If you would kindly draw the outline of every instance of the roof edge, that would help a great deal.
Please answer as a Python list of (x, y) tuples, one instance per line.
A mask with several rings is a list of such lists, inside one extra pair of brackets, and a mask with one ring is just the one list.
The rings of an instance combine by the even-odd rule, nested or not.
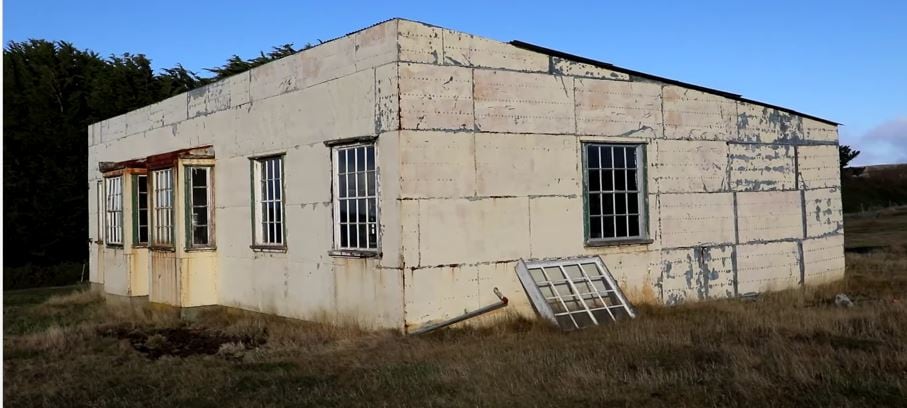
[(732, 99), (742, 102), (755, 104), (833, 125), (838, 126), (842, 123), (797, 111), (792, 109), (746, 98), (741, 95), (672, 79), (621, 67), (608, 63), (564, 52), (517, 40), (508, 42), (513, 46), (527, 50), (591, 65), (624, 73), (638, 77), (658, 81), (668, 84), (680, 86), (699, 91)]

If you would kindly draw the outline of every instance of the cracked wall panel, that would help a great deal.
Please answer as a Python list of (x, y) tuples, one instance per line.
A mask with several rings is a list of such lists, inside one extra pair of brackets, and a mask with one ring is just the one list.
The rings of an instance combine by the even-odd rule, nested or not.
[(742, 192), (737, 194), (737, 210), (738, 232), (740, 243), (803, 238), (803, 224), (800, 191), (779, 191), (777, 192)]
[(151, 128), (163, 127), (183, 121), (187, 119), (187, 108), (188, 98), (186, 92), (169, 98), (149, 106), (149, 119)]
[[(402, 162), (401, 156), (402, 152), (400, 131), (379, 134), (376, 144), (379, 176), (378, 180), (379, 200), (379, 236), (382, 255), (379, 259), (379, 266), (383, 268), (403, 268), (402, 253), (402, 202), (401, 198)], [(331, 181), (331, 176), (326, 178)], [(320, 150), (323, 155), (324, 150)]]
[(804, 205), (806, 212), (806, 232), (808, 238), (820, 237), (826, 235), (839, 233), (843, 231), (843, 216), (842, 207), (839, 189), (826, 189), (808, 190), (804, 192)]
[(844, 278), (845, 272), (844, 239), (844, 234), (838, 234), (821, 238), (809, 239), (803, 240), (804, 276), (804, 283), (808, 285), (817, 285), (836, 281)]
[[(336, 314), (341, 319), (349, 319), (365, 328), (402, 328), (404, 323), (404, 273), (399, 269), (378, 267), (378, 259), (332, 258), (334, 274), (336, 278), (335, 304), (337, 305)], [(317, 288), (318, 293), (309, 296), (323, 296), (329, 288)], [(296, 296), (304, 296), (307, 294), (301, 293)]]
[(402, 129), (428, 130), (436, 129), (451, 130), (473, 130), (475, 121), (472, 96), (473, 86), (472, 71), (468, 69), (420, 64), (399, 64), (400, 124)]
[(535, 259), (572, 256), (582, 253), (584, 237), (583, 224), (583, 205), (581, 197), (533, 197), (529, 199), (530, 227), (530, 257)]
[(505, 71), (475, 70), (474, 74), (475, 86), (474, 90), (476, 129), (485, 132), (522, 133), (555, 133), (570, 134), (575, 133), (574, 102), (574, 86), (572, 77)]
[(125, 113), (125, 127), (124, 132), (125, 136), (129, 136), (141, 133), (152, 129), (153, 127), (150, 118), (151, 105), (150, 105)]
[[(537, 318), (528, 296), (524, 296), (525, 292), (516, 273), (516, 262), (495, 262), (497, 263), (475, 265), (478, 271), (478, 298), (480, 306), (485, 306), (500, 301), (493, 291), (496, 286), (504, 296), (509, 300), (507, 309), (503, 312), (508, 314), (515, 313), (523, 317), (533, 319)], [(498, 316), (489, 313), (488, 318), (493, 319)]]
[[(475, 139), (476, 190), (478, 196), (490, 196), (513, 195), (517, 196), (538, 195), (564, 195), (575, 194), (580, 191), (580, 180), (576, 170), (580, 166), (576, 136), (561, 136), (526, 134), (477, 133)], [(467, 177), (472, 173), (464, 172), (459, 177)]]
[(642, 303), (653, 304), (661, 302), (659, 283), (661, 277), (660, 258), (660, 251), (644, 251), (608, 254), (600, 256), (618, 284), (621, 290), (630, 302), (635, 304)]
[(794, 147), (786, 145), (770, 145), (729, 143), (730, 163), (730, 183), (733, 191), (771, 191), (796, 189), (795, 181), (796, 173)]
[(405, 268), (411, 268), (420, 266), (419, 257), (419, 247), (420, 235), (419, 214), (420, 200), (400, 200), (401, 253), (402, 263)]
[(840, 188), (839, 150), (837, 145), (829, 145), (825, 146), (799, 146), (797, 149), (798, 158), (797, 162), (798, 168), (798, 172), (799, 188), (807, 189), (828, 188)]
[(728, 151), (728, 145), (721, 141), (697, 141), (657, 140), (655, 144), (657, 151), (657, 160), (649, 160), (650, 173), (655, 177), (655, 183), (650, 189), (665, 193), (706, 192), (728, 191), (727, 163)]
[(475, 265), (464, 265), (409, 269), (405, 271), (404, 290), (406, 317), (406, 325), (411, 326), (418, 326), (433, 321), (445, 320), (479, 308), (479, 268)]
[(126, 114), (123, 114), (98, 123), (98, 144), (107, 143), (122, 138), (126, 136)]
[(549, 68), (549, 59), (547, 55), (522, 49), (509, 44), (447, 29), (442, 29), (443, 59), (445, 65), (454, 65), (470, 67), (499, 68), (519, 71), (548, 72)]
[[(287, 254), (288, 260), (293, 261), (311, 263), (331, 262), (327, 252), (333, 249), (333, 208), (330, 201), (325, 202), (301, 204), (295, 203), (287, 203), (284, 210), (285, 214), (286, 242), (293, 247)], [(299, 154), (288, 155), (286, 163), (301, 159)], [(249, 198), (247, 193), (247, 202)], [(245, 228), (249, 228), (248, 224)]]
[(733, 263), (734, 246), (730, 245), (701, 248), (699, 253), (700, 265), (703, 269), (704, 279), (708, 286), (707, 297), (711, 299), (731, 298), (736, 296), (735, 289), (735, 273)]
[(589, 78), (618, 80), (629, 81), (630, 79), (628, 74), (599, 67), (588, 64), (557, 57), (551, 57), (552, 73), (558, 75), (564, 75)]
[(476, 188), (475, 141), (473, 133), (455, 133), (431, 131), (401, 131), (401, 174), (400, 183), (403, 198), (454, 198), (474, 196)]
[(776, 242), (741, 245), (737, 245), (738, 293), (743, 294), (754, 292), (759, 293), (797, 287), (800, 279), (799, 252), (796, 242)]
[(743, 102), (737, 102), (738, 115), (737, 120), (740, 141), (762, 143), (772, 143), (789, 144), (801, 141), (804, 137), (803, 119), (798, 116), (771, 108)]
[(421, 23), (403, 20), (398, 21), (398, 33), (399, 60), (405, 62), (414, 62), (434, 64), (443, 64), (442, 29), (437, 27), (432, 27)]
[(694, 193), (690, 194), (666, 194), (659, 195), (662, 245), (667, 248), (717, 244), (729, 244), (735, 242), (735, 233), (733, 207), (733, 195), (729, 193)]
[(209, 84), (203, 87), (192, 90), (188, 92), (188, 119), (213, 113), (231, 108), (231, 95), (232, 85), (230, 81), (237, 77), (241, 77), (242, 74), (230, 78)]
[[(355, 71), (381, 66), (398, 60), (398, 20), (392, 20), (355, 33), (351, 37), (353, 44), (353, 54)], [(312, 82), (303, 81), (307, 86), (321, 81), (314, 77)], [(338, 77), (329, 75), (322, 80), (328, 80)]]
[(300, 88), (297, 83), (301, 75), (299, 66), (303, 54), (294, 54), (287, 57), (282, 58), (254, 68), (250, 72), (250, 96), (251, 100), (257, 102), (273, 96), (287, 93)]
[(398, 64), (386, 64), (375, 69), (376, 85), (376, 132), (380, 133), (387, 131), (398, 130), (400, 127), (399, 115), (400, 111), (399, 86), (398, 80), (399, 76), (398, 68)]
[(661, 260), (661, 279), (662, 301), (667, 305), (675, 305), (693, 301), (706, 300), (706, 277), (701, 268), (698, 260), (695, 247), (682, 249), (662, 250), (660, 254)]
[(727, 98), (673, 85), (664, 86), (663, 94), (664, 106), (664, 126), (665, 138), (670, 139), (705, 140), (737, 140), (737, 109), (736, 102)]
[(803, 129), (805, 134), (805, 140), (815, 142), (824, 142), (835, 143), (839, 141), (837, 125), (829, 124), (808, 118), (802, 118)]
[(529, 207), (528, 198), (491, 198), (487, 199), (432, 199), (420, 200), (420, 265), (431, 266), (465, 263), (488, 262), (519, 259), (529, 253)]
[(653, 138), (662, 136), (662, 106), (660, 85), (649, 83), (614, 81), (578, 78), (575, 80), (576, 94), (576, 125), (578, 134), (615, 136), (632, 134), (637, 137)]

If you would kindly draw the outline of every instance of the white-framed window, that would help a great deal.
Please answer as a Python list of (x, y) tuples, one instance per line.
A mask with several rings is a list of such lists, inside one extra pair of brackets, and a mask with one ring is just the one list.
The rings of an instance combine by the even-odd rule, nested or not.
[(123, 194), (122, 190), (123, 184), (123, 180), (122, 176), (117, 176), (113, 177), (109, 177), (105, 179), (105, 224), (106, 228), (105, 237), (106, 243), (110, 245), (123, 245), (123, 234), (122, 230), (123, 226)]
[(647, 239), (645, 208), (645, 196), (643, 182), (644, 145), (633, 144), (584, 143), (584, 184), (586, 239), (587, 243)]
[(212, 166), (194, 166), (186, 168), (188, 198), (187, 196), (188, 230), (188, 246), (192, 248), (213, 246), (214, 242), (213, 231), (213, 199)]
[(173, 168), (166, 168), (152, 171), (152, 186), (153, 190), (152, 199), (152, 225), (153, 229), (152, 238), (152, 244), (159, 246), (173, 246), (174, 217), (173, 212), (174, 199), (173, 178)]
[(104, 220), (106, 215), (105, 206), (105, 196), (104, 179), (96, 181), (96, 200), (98, 208), (97, 207), (96, 220), (97, 224), (96, 237), (97, 242), (102, 242), (105, 240), (106, 232)]
[(149, 202), (148, 177), (144, 174), (140, 174), (135, 176), (134, 180), (135, 184), (135, 232), (134, 239), (136, 245), (146, 245), (149, 241), (149, 224), (150, 220), (149, 207)]
[(334, 193), (333, 197), (335, 246), (340, 250), (354, 250), (377, 251), (379, 246), (378, 222), (379, 218), (378, 197), (378, 172), (376, 162), (376, 152), (374, 144), (358, 144), (360, 145), (338, 146), (333, 148), (334, 177), (333, 182)]
[(252, 159), (254, 207), (253, 212), (253, 223), (254, 227), (253, 234), (254, 244), (258, 246), (270, 246), (281, 247), (285, 246), (283, 176), (283, 156), (272, 156)]

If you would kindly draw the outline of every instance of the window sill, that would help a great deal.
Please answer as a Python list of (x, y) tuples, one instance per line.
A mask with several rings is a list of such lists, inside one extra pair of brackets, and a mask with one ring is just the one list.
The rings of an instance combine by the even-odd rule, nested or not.
[(250, 248), (255, 252), (264, 252), (283, 253), (287, 253), (287, 245), (264, 245), (256, 244), (254, 245), (250, 245)]
[(217, 250), (216, 246), (208, 246), (206, 247), (193, 247), (187, 248), (186, 247), (185, 252), (189, 253), (190, 252), (213, 252)]
[(149, 250), (156, 251), (171, 252), (175, 252), (175, 248), (174, 247), (162, 246), (151, 245), (147, 247)]
[(374, 250), (358, 250), (346, 249), (344, 250), (332, 250), (328, 251), (328, 255), (332, 257), (359, 258), (378, 258), (382, 255), (380, 251)]
[(601, 247), (612, 246), (635, 245), (646, 245), (654, 243), (654, 239), (640, 238), (634, 239), (608, 240), (598, 240), (586, 241), (585, 244), (586, 247)]
[(124, 245), (123, 244), (119, 244), (107, 243), (106, 246), (107, 248), (118, 249), (124, 249)]

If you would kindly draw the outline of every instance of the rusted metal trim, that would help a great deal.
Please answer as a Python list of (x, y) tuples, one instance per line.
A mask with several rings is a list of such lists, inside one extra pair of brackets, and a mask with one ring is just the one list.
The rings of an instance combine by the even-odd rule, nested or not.
[(603, 240), (588, 240), (583, 244), (587, 247), (603, 247), (610, 246), (633, 245), (646, 245), (655, 243), (653, 239), (647, 238), (649, 239), (643, 239)]
[(265, 252), (286, 253), (289, 248), (285, 245), (270, 245), (254, 244), (249, 246), (253, 251), (258, 252)]

